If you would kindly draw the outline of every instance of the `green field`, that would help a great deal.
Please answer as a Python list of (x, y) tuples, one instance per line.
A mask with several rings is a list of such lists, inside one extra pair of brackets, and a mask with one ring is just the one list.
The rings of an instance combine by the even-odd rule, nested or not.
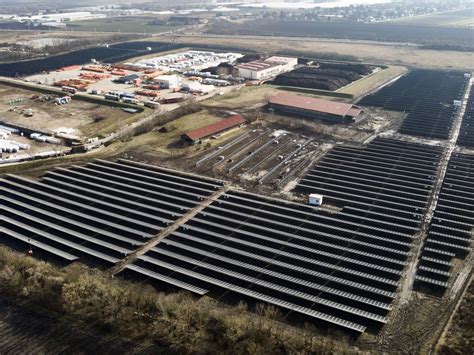
[(152, 24), (152, 21), (157, 20), (157, 17), (143, 16), (131, 16), (129, 17), (117, 17), (93, 20), (72, 22), (68, 24), (68, 28), (77, 31), (102, 32), (116, 32), (125, 33), (154, 34), (176, 30), (181, 28), (180, 26)]
[(388, 21), (387, 22), (395, 24), (406, 25), (434, 26), (448, 27), (467, 28), (474, 28), (474, 8), (470, 8), (472, 9), (467, 9), (455, 11), (436, 14), (432, 15), (416, 16), (408, 18), (404, 18)]
[(337, 90), (337, 92), (351, 94), (356, 98), (366, 94), (383, 84), (406, 72), (406, 68), (399, 66), (391, 66), (372, 74), (351, 83)]

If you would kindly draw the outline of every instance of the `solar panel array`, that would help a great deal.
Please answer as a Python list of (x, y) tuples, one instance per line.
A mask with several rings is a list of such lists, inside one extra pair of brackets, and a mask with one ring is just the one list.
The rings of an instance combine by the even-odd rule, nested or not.
[(176, 231), (162, 240), (158, 245), (127, 268), (127, 272), (137, 273), (160, 281), (165, 278), (172, 279), (174, 283), (187, 283), (206, 293), (219, 297), (226, 294), (233, 294), (238, 299), (247, 298), (272, 304), (289, 313), (306, 315), (315, 319), (360, 332), (369, 327), (377, 327), (387, 322), (387, 317), (409, 249), (415, 227), (390, 221), (391, 217), (350, 208), (342, 212), (319, 210), (303, 205), (281, 202), (242, 192), (228, 191)]
[(68, 169), (60, 168), (46, 174), (37, 181), (15, 176), (6, 176), (0, 180), (2, 199), (0, 219), (2, 224), (0, 232), (1, 240), (25, 250), (31, 244), (36, 255), (58, 259), (66, 262), (81, 259), (81, 261), (108, 265), (114, 264), (122, 259), (188, 210), (194, 207), (222, 186), (222, 182), (185, 176), (151, 166), (145, 167), (126, 161), (115, 162), (97, 161), (83, 166), (74, 166)]
[(464, 113), (460, 131), (457, 143), (462, 146), (468, 147), (470, 148), (474, 148), (474, 89), (471, 90), (467, 104), (465, 113)]
[(474, 155), (454, 154), (451, 158), (443, 185), (439, 196), (439, 200), (430, 226), (429, 233), (425, 241), (416, 277), (416, 281), (438, 288), (447, 288), (451, 270), (453, 258), (464, 258), (470, 250), (470, 244), (474, 226)]
[(441, 152), (440, 148), (382, 139), (377, 139), (364, 148), (338, 147), (329, 152), (322, 162), (301, 181), (297, 189), (302, 192), (320, 192), (328, 199), (345, 206), (342, 211), (316, 210), (307, 206), (285, 203), (242, 192), (229, 191), (169, 236), (162, 240), (159, 245), (127, 267), (127, 272), (161, 280), (172, 278), (174, 283), (188, 283), (203, 293), (209, 293), (219, 297), (226, 294), (232, 294), (239, 298), (249, 298), (273, 304), (289, 312), (302, 314), (359, 332), (385, 323), (415, 234), (430, 193)]
[(415, 70), (410, 72), (390, 85), (384, 87), (380, 90), (363, 98), (358, 104), (381, 107), (387, 110), (401, 111), (409, 113), (400, 127), (399, 133), (412, 135), (435, 139), (448, 139), (457, 110), (453, 104), (454, 100), (461, 100), (464, 94), (464, 90), (468, 81), (462, 72), (426, 70)]
[[(329, 202), (345, 207), (341, 210), (321, 209), (234, 190), (229, 190), (184, 223), (148, 252), (125, 267), (124, 274), (202, 295), (266, 303), (279, 307), (286, 316), (310, 317), (315, 322), (344, 328), (356, 332), (379, 328), (386, 323), (414, 237), (431, 191), (442, 148), (378, 138), (365, 147), (342, 146), (332, 149), (300, 182), (296, 189), (304, 193), (321, 192)], [(164, 169), (122, 160), (111, 162), (98, 160), (83, 166), (56, 169), (35, 180), (9, 175), (0, 180), (3, 199), (1, 209), (1, 239), (23, 247), (31, 243), (38, 254), (51, 255), (66, 261), (79, 260), (111, 266), (142, 245), (164, 228), (222, 188), (224, 182), (181, 174)]]
[(351, 147), (337, 146), (330, 151), (300, 180), (295, 191), (307, 194), (312, 193), (319, 193), (323, 195), (325, 200), (340, 206), (350, 206), (389, 215), (413, 225), (418, 224), (430, 194), (441, 154), (442, 148), (438, 147), (405, 142), (389, 139), (377, 138), (364, 147)]

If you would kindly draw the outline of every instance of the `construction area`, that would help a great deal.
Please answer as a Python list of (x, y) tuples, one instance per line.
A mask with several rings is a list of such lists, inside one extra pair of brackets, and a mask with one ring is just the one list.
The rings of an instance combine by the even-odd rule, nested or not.
[[(386, 67), (339, 63), (316, 70), (315, 63), (302, 63), (291, 57), (274, 56), (243, 62), (241, 54), (189, 51), (149, 57), (114, 65), (94, 63), (25, 78), (36, 85), (55, 86), (66, 95), (34, 95), (23, 89), (2, 87), (1, 147), (11, 141), (40, 148), (52, 142), (40, 136), (47, 133), (64, 145), (67, 134), (85, 140), (100, 132), (110, 132), (110, 141), (101, 148), (99, 157), (43, 170), (29, 176), (6, 174), (0, 179), (2, 193), (1, 242), (15, 249), (32, 251), (35, 257), (63, 265), (80, 263), (167, 291), (186, 290), (197, 298), (206, 295), (223, 302), (273, 305), (282, 313), (285, 322), (298, 325), (309, 323), (320, 329), (341, 331), (349, 335), (358, 349), (401, 352), (425, 351), (437, 341), (450, 315), (438, 309), (454, 310), (472, 274), (471, 238), (474, 225), (474, 153), (469, 135), (472, 112), (472, 80), (469, 72), (454, 71), (396, 70), (379, 82)], [(125, 134), (119, 130), (142, 119), (153, 124), (141, 133)], [(214, 75), (206, 69), (230, 64), (239, 75)], [(99, 98), (108, 105), (77, 100), (80, 94)], [(33, 130), (27, 135), (12, 127), (21, 126)], [(300, 76), (309, 71), (315, 75), (308, 81)], [(130, 109), (143, 106), (147, 110), (130, 114)], [(292, 90), (287, 86), (319, 91)], [(117, 126), (104, 126), (111, 121)]]

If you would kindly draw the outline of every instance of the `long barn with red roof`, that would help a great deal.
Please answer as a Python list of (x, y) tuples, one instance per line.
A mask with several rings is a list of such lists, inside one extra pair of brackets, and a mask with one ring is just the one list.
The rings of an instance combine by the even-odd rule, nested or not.
[(235, 115), (230, 117), (208, 125), (194, 130), (186, 133), (182, 135), (182, 140), (188, 142), (192, 143), (196, 143), (201, 140), (223, 132), (230, 129), (237, 127), (245, 123), (247, 121), (240, 115)]
[(362, 109), (357, 106), (348, 103), (326, 100), (299, 95), (283, 93), (279, 93), (269, 98), (268, 102), (269, 108), (278, 113), (288, 114), (304, 118), (317, 119), (338, 123), (353, 122), (358, 119), (362, 111)]

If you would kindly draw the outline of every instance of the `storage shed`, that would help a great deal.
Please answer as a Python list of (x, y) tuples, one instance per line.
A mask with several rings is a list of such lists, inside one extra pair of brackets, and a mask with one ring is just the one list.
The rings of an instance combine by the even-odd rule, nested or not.
[(242, 116), (238, 115), (235, 115), (228, 118), (221, 120), (217, 122), (194, 130), (186, 133), (182, 135), (181, 139), (185, 142), (194, 144), (198, 142), (203, 139), (207, 138), (213, 135), (221, 133), (232, 128), (238, 127), (246, 122)]

